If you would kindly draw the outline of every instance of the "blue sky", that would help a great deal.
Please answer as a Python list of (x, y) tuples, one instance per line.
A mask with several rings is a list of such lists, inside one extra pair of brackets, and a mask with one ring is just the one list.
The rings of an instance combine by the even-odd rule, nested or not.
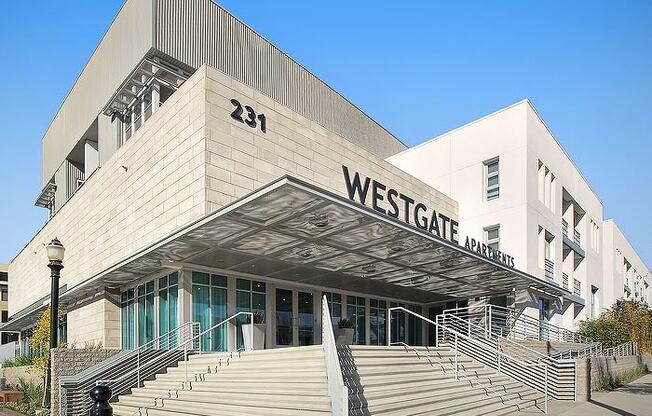
[[(652, 265), (652, 133), (652, 1), (414, 1), (409, 3), (384, 1), (322, 2), (250, 0), (246, 2), (230, 0), (220, 2), (411, 146), (519, 100), (529, 97), (602, 200), (606, 217), (614, 217), (648, 265)], [(0, 139), (3, 157), (0, 166), (0, 262), (9, 262), (46, 220), (45, 210), (32, 206), (40, 190), (40, 139), (70, 87), (121, 5), (121, 0), (83, 1), (7, 1), (0, 16), (0, 77), (5, 99), (0, 102)]]

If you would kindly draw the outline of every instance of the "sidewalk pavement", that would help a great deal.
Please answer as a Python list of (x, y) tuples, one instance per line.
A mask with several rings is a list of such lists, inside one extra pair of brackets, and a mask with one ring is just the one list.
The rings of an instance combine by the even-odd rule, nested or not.
[(3, 408), (5, 407), (0, 407), (0, 416), (22, 416), (22, 414), (9, 409)]
[[(593, 392), (591, 401), (579, 404), (574, 402), (552, 401), (549, 404), (548, 415), (555, 416), (652, 416), (652, 374), (648, 374), (635, 381), (613, 391), (599, 392)], [(518, 416), (542, 415), (541, 411), (535, 408), (513, 414)]]

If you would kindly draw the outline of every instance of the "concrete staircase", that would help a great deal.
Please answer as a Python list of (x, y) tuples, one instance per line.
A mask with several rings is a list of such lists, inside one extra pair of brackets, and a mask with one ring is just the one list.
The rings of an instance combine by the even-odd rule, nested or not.
[(447, 347), (432, 348), (418, 347), (414, 350), (398, 347), (351, 346), (339, 348), (340, 361), (346, 384), (350, 391), (349, 404), (351, 416), (381, 415), (386, 416), (436, 415), (440, 416), (451, 415), (468, 416), (493, 415), (505, 415), (537, 405), (543, 409), (543, 394), (465, 356), (459, 355), (460, 377), (456, 381), (454, 374), (454, 350)]
[(157, 375), (154, 380), (144, 382), (144, 386), (132, 390), (132, 394), (119, 396), (118, 401), (112, 404), (115, 416), (147, 415), (152, 416), (246, 416), (325, 416), (331, 414), (331, 403), (328, 393), (324, 353), (321, 345), (306, 347), (254, 351), (230, 354), (220, 353), (193, 355), (188, 362), (188, 373), (192, 381), (189, 387), (183, 389), (182, 385), (185, 380), (185, 364), (181, 362), (178, 366), (169, 368), (166, 373)]

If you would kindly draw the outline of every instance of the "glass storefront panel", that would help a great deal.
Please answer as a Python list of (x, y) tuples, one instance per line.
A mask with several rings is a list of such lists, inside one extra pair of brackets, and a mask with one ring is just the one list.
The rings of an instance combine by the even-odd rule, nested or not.
[[(251, 312), (258, 316), (266, 323), (265, 315), (266, 307), (266, 284), (262, 282), (245, 279), (236, 279), (236, 308), (238, 312)], [(244, 347), (244, 342), (241, 325), (248, 322), (248, 317), (244, 316), (237, 317), (237, 348), (240, 349)]]
[(135, 298), (134, 300), (135, 293), (134, 288), (121, 293), (121, 345), (122, 349), (134, 349), (136, 344), (135, 339)]
[(365, 331), (366, 325), (366, 310), (365, 312), (366, 299), (362, 297), (351, 296), (347, 296), (347, 319), (354, 323), (354, 344), (363, 345), (366, 343)]
[[(192, 272), (192, 308), (193, 322), (200, 322), (200, 328), (202, 332), (219, 323), (227, 318), (227, 277), (199, 272)], [(227, 325), (223, 325), (202, 336), (200, 340), (200, 347), (202, 351), (226, 351), (228, 347)]]
[(382, 300), (370, 299), (370, 345), (386, 345), (386, 333), (387, 331), (386, 324), (387, 302)]
[(323, 292), (323, 294), (326, 298), (328, 303), (330, 315), (334, 330), (338, 328), (339, 323), (342, 318), (342, 295), (338, 293), (327, 292)]
[(154, 281), (151, 281), (137, 287), (138, 319), (138, 346), (143, 346), (154, 339), (155, 326), (154, 325)]
[(158, 297), (159, 299), (159, 333), (162, 337), (159, 344), (159, 348), (165, 349), (177, 346), (179, 339), (179, 335), (176, 331), (169, 334), (167, 333), (172, 331), (178, 327), (178, 273), (176, 272), (159, 279)]
[(299, 291), (298, 294), (298, 338), (300, 346), (311, 345), (314, 343), (314, 311), (313, 294)]
[(292, 326), (293, 318), (292, 306), (293, 300), (293, 292), (289, 290), (277, 288), (276, 291), (276, 344), (282, 346), (288, 346), (293, 345), (293, 330)]

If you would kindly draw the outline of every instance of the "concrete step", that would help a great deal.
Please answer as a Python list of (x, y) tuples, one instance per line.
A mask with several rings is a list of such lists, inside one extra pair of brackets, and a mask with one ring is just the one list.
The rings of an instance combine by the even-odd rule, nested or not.
[(370, 407), (363, 410), (367, 414), (390, 416), (405, 416), (428, 415), (435, 414), (439, 416), (459, 415), (463, 412), (470, 414), (482, 415), (487, 406), (496, 405), (497, 408), (504, 407), (507, 405), (515, 405), (517, 401), (527, 400), (536, 396), (537, 392), (524, 388), (523, 389), (500, 396), (494, 395), (489, 397), (486, 393), (475, 390), (469, 390), (464, 394), (434, 401), (422, 400), (400, 403), (389, 406)]
[(245, 403), (264, 403), (268, 405), (275, 403), (281, 403), (285, 405), (294, 404), (301, 407), (318, 406), (330, 409), (330, 399), (323, 391), (321, 395), (313, 394), (304, 394), (304, 391), (290, 391), (286, 388), (271, 392), (263, 392), (255, 390), (239, 390), (228, 392), (194, 388), (191, 390), (173, 390), (153, 388), (145, 388), (135, 389), (129, 397), (142, 397), (150, 399), (155, 398), (164, 400), (173, 399), (212, 403), (234, 404)]
[[(213, 391), (219, 393), (228, 394), (236, 392), (246, 392), (254, 389), (256, 392), (273, 394), (282, 393), (289, 391), (300, 391), (304, 394), (309, 395), (328, 394), (327, 381), (323, 380), (318, 382), (311, 382), (298, 379), (293, 381), (287, 381), (283, 383), (270, 383), (266, 381), (233, 381), (227, 384), (223, 383), (208, 383), (203, 381), (191, 382), (191, 389), (199, 391)], [(181, 381), (155, 380), (151, 380), (144, 383), (144, 387), (167, 390), (172, 389), (177, 389), (181, 390), (183, 387)]]
[(156, 392), (150, 391), (148, 395), (143, 391), (119, 398), (119, 403), (134, 406), (156, 407), (179, 406), (178, 408), (189, 408), (193, 407), (197, 404), (205, 405), (224, 406), (243, 406), (255, 404), (259, 407), (265, 408), (282, 409), (299, 409), (319, 411), (330, 411), (331, 400), (327, 397), (323, 397), (317, 398), (313, 396), (304, 399), (299, 395), (288, 396), (260, 395), (251, 394), (247, 395), (230, 395), (228, 396), (204, 392), (180, 391), (171, 398), (164, 398), (168, 395), (165, 393), (162, 400), (160, 395), (155, 395)]
[(237, 406), (193, 403), (193, 404), (169, 402), (164, 407), (146, 406), (141, 406), (130, 404), (116, 403), (112, 405), (114, 410), (114, 416), (132, 416), (136, 415), (159, 416), (239, 416), (245, 415), (250, 416), (322, 416), (331, 415), (330, 411), (322, 411), (306, 410), (297, 408), (283, 409), (245, 405)]

